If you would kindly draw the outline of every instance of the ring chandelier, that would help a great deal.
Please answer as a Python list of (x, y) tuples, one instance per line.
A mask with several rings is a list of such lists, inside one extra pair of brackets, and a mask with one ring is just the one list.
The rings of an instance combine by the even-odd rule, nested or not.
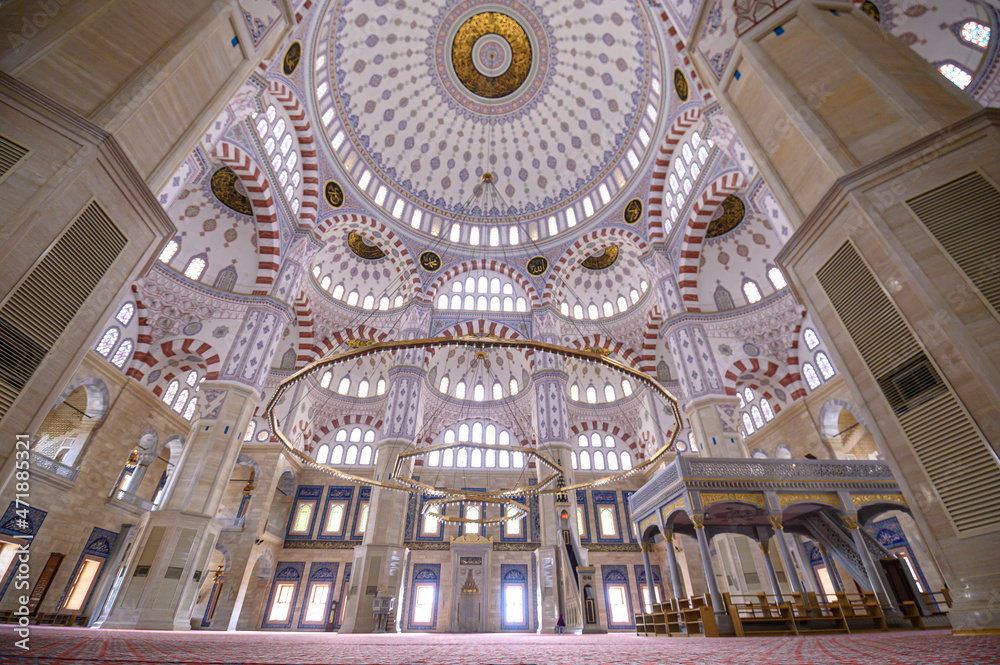
[[(373, 343), (342, 353), (317, 360), (299, 370), (280, 383), (266, 406), (265, 414), (271, 429), (285, 450), (305, 466), (348, 482), (402, 492), (418, 491), (435, 498), (426, 502), (424, 508), (425, 515), (435, 507), (464, 501), (488, 503), (513, 507), (515, 513), (497, 518), (468, 518), (434, 514), (442, 522), (496, 524), (523, 518), (526, 513), (522, 505), (512, 499), (519, 496), (567, 493), (576, 490), (600, 486), (626, 478), (649, 467), (673, 450), (681, 425), (680, 409), (677, 400), (659, 383), (648, 375), (602, 353), (580, 350), (532, 340), (515, 340), (489, 336), (468, 335), (460, 337), (443, 337)], [(551, 471), (536, 485), (496, 491), (483, 491), (433, 487), (410, 477), (404, 468), (405, 460), (435, 451), (461, 447), (488, 450), (511, 450), (508, 446), (471, 442), (458, 442), (408, 450), (398, 456), (392, 474), (385, 480), (363, 477), (318, 463), (296, 448), (282, 430), (275, 414), (275, 408), (291, 388), (315, 375), (321, 375), (326, 369), (359, 360), (368, 356), (388, 352), (441, 348), (449, 346), (465, 347), (478, 350), (495, 349), (528, 350), (551, 354), (570, 359), (592, 362), (627, 375), (667, 403), (674, 419), (667, 442), (651, 457), (627, 470), (585, 482), (568, 485), (553, 483), (565, 473), (558, 463), (540, 451), (529, 446), (517, 451), (536, 458)]]

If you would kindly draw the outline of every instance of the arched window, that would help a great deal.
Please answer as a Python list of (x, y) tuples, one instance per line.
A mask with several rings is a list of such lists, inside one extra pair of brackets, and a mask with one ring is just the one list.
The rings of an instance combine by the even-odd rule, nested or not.
[(350, 388), (350, 377), (345, 377), (340, 381), (337, 392), (343, 395), (348, 395)]
[(751, 434), (755, 431), (754, 427), (749, 415), (745, 411), (742, 414), (742, 419), (746, 433)]
[(173, 406), (173, 410), (178, 413), (182, 412), (185, 405), (189, 396), (189, 391), (186, 387), (185, 389), (181, 390), (176, 399)]
[(193, 396), (188, 403), (187, 407), (184, 411), (183, 416), (187, 421), (191, 421), (196, 410), (197, 406), (198, 398)]
[(184, 272), (184, 276), (192, 280), (198, 280), (207, 266), (207, 258), (203, 255), (199, 255), (191, 258)]
[[(467, 506), (465, 512), (465, 519), (476, 520), (480, 518), (480, 508), (477, 506)], [(480, 525), (475, 522), (469, 522), (464, 524), (464, 533), (469, 534), (478, 534), (480, 530)]]
[(358, 453), (358, 447), (355, 445), (350, 445), (347, 449), (345, 459), (345, 464), (349, 465), (353, 465), (357, 463)]
[(603, 536), (612, 537), (617, 536), (617, 526), (613, 511), (610, 507), (605, 507), (600, 509), (598, 514), (601, 533)]
[(571, 459), (572, 469), (576, 470), (578, 467), (578, 460), (577, 455), (575, 451), (571, 451)]
[(480, 402), (484, 401), (485, 397), (485, 386), (481, 383), (477, 383), (474, 388), (474, 392), (473, 397), (474, 401)]
[(622, 389), (623, 393), (626, 397), (632, 395), (633, 389), (632, 385), (629, 379), (622, 379)]
[(369, 387), (370, 385), (367, 379), (362, 379), (358, 387), (358, 398), (366, 398), (368, 395)]
[(471, 450), (470, 461), (470, 466), (475, 468), (479, 468), (483, 466), (483, 450), (476, 448)]
[(768, 278), (776, 290), (780, 290), (786, 287), (787, 283), (781, 270), (776, 267), (771, 267), (767, 273)]
[(328, 461), (329, 455), (330, 450), (328, 444), (324, 444), (319, 447), (315, 458), (316, 462), (320, 464), (324, 464)]
[(604, 389), (604, 393), (606, 401), (611, 402), (615, 401), (616, 397), (614, 389), (612, 385), (609, 382)]
[(321, 279), (320, 285), (323, 290), (328, 290), (332, 282), (331, 275), (326, 275)]
[(748, 387), (744, 389), (743, 394), (745, 398), (748, 403), (753, 401), (754, 400), (754, 396), (750, 388)]
[(198, 378), (197, 371), (193, 370), (187, 374), (185, 382), (189, 387), (194, 387), (197, 382)]
[(132, 303), (124, 303), (116, 315), (116, 319), (123, 325), (128, 325), (134, 315), (135, 307)]
[(752, 406), (751, 412), (754, 423), (757, 428), (763, 428), (764, 422), (759, 409), (757, 406)]
[(179, 249), (180, 243), (178, 239), (172, 239), (164, 247), (159, 256), (159, 261), (160, 261), (168, 265)]
[(735, 308), (731, 293), (720, 285), (716, 287), (713, 296), (717, 308), (720, 312), (730, 310)]
[(578, 384), (575, 383), (570, 386), (570, 396), (571, 400), (576, 401), (580, 401), (580, 389)]
[(944, 63), (937, 68), (944, 76), (961, 89), (965, 89), (972, 81), (972, 74), (963, 68), (953, 63)]
[(766, 398), (761, 398), (760, 405), (761, 410), (763, 414), (765, 421), (771, 421), (774, 417), (774, 413), (768, 399)]
[(381, 378), (377, 381), (376, 390), (376, 395), (384, 395), (386, 388), (386, 383), (385, 379)]
[(519, 391), (519, 387), (518, 382), (515, 378), (511, 378), (509, 385), (510, 395), (516, 395)]
[(815, 359), (821, 375), (824, 380), (831, 378), (836, 373), (826, 353), (822, 352), (817, 352)]
[(601, 447), (602, 441), (600, 434), (594, 432), (591, 436), (591, 446), (597, 448)]
[(812, 350), (819, 346), (820, 341), (816, 332), (810, 328), (806, 328), (803, 334), (803, 338), (806, 345), (807, 349)]
[(609, 470), (617, 471), (619, 468), (619, 460), (616, 454), (612, 451), (610, 451), (607, 456), (607, 465)]
[(581, 434), (578, 438), (578, 445), (581, 447), (587, 447), (589, 444), (589, 439), (586, 434)]
[(447, 394), (449, 385), (449, 378), (446, 374), (446, 376), (442, 377), (439, 385), (439, 391), (442, 393)]
[(119, 346), (111, 360), (112, 364), (119, 368), (123, 367), (126, 361), (129, 357), (133, 349), (133, 344), (131, 340), (124, 340)]
[(806, 381), (810, 389), (815, 389), (821, 384), (821, 380), (817, 374), (815, 368), (809, 363), (805, 363), (802, 368), (802, 374)]
[(441, 451), (436, 450), (430, 452), (427, 459), (428, 463), (428, 466), (439, 466), (441, 461)]
[(626, 451), (622, 451), (620, 454), (621, 468), (624, 470), (628, 470), (632, 468), (632, 461), (630, 453)]
[(466, 385), (464, 381), (459, 381), (456, 385), (455, 398), (460, 399), (465, 399)]
[(110, 327), (105, 333), (96, 347), (96, 351), (102, 356), (107, 357), (119, 337), (119, 330), (115, 327)]
[(323, 389), (329, 388), (332, 378), (332, 374), (329, 370), (323, 374), (320, 384)]
[(606, 435), (604, 441), (605, 447), (612, 448), (616, 447), (616, 442), (613, 436), (609, 435)]
[(593, 454), (593, 464), (595, 470), (605, 470), (605, 460), (603, 452), (599, 451), (595, 451)]
[(988, 46), (991, 33), (990, 27), (976, 21), (969, 20), (962, 25), (960, 32), (961, 39), (979, 48), (984, 49)]
[(370, 465), (372, 461), (373, 448), (369, 445), (364, 445), (361, 450), (359, 460), (359, 464), (364, 465)]
[(251, 441), (255, 432), (256, 428), (256, 422), (252, 421), (248, 424), (243, 441)]
[(759, 286), (752, 280), (747, 279), (743, 282), (742, 289), (748, 304), (753, 304), (759, 302), (762, 298)]
[(586, 392), (587, 398), (587, 402), (591, 404), (597, 404), (597, 395), (596, 390), (594, 386), (589, 386)]
[(179, 388), (180, 383), (176, 380), (173, 380), (168, 386), (164, 394), (162, 401), (168, 405), (172, 403)]
[(581, 451), (580, 456), (580, 468), (583, 470), (591, 470), (591, 459), (590, 455), (588, 451)]
[(502, 389), (502, 384), (496, 380), (493, 385), (492, 396), (493, 400), (499, 400), (503, 398)]
[(332, 453), (330, 457), (330, 465), (338, 465), (342, 463), (344, 454), (344, 448), (342, 444), (338, 444), (334, 446)]

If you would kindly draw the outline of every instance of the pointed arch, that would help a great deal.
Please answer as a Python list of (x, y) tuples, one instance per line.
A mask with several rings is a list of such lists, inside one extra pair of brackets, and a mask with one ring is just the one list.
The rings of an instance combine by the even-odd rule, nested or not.
[(317, 226), (317, 235), (328, 240), (331, 231), (342, 225), (349, 227), (366, 228), (375, 233), (377, 238), (382, 239), (397, 252), (403, 267), (402, 273), (408, 275), (410, 282), (410, 294), (416, 298), (420, 292), (421, 281), (416, 262), (409, 249), (393, 231), (377, 220), (366, 215), (355, 213), (341, 213), (323, 219)]
[(613, 339), (601, 334), (595, 334), (582, 337), (571, 342), (573, 348), (581, 350), (591, 348), (607, 349), (618, 356), (635, 369), (641, 369), (642, 358), (642, 354), (631, 348), (626, 346), (623, 341)]
[(537, 291), (526, 275), (519, 268), (505, 262), (493, 259), (472, 259), (450, 266), (445, 270), (425, 289), (423, 297), (425, 302), (432, 304), (437, 295), (438, 290), (445, 284), (462, 274), (476, 270), (494, 272), (511, 278), (518, 286), (524, 290), (529, 300), (529, 307), (534, 308), (540, 305), (540, 301)]
[(697, 282), (702, 248), (707, 228), (713, 215), (726, 197), (746, 188), (746, 181), (741, 173), (733, 171), (719, 176), (704, 189), (692, 207), (683, 233), (678, 270), (680, 280), (678, 284), (682, 299), (689, 312), (701, 312), (698, 306)]
[[(205, 380), (213, 380), (217, 378), (221, 367), (221, 357), (211, 344), (194, 338), (181, 338), (163, 342), (151, 349), (135, 366), (136, 373), (130, 375), (140, 381), (153, 367), (170, 358), (179, 355), (200, 357), (201, 361), (191, 361), (178, 367), (176, 371), (185, 372), (196, 367), (206, 370)], [(169, 377), (173, 378), (173, 373), (168, 373), (166, 377), (161, 377), (161, 382)], [(158, 396), (157, 387), (162, 393), (162, 386), (158, 386), (153, 390)]]
[(136, 311), (136, 316), (138, 328), (135, 348), (127, 369), (126, 375), (136, 379), (141, 379), (143, 373), (142, 366), (151, 364), (149, 360), (154, 360), (150, 354), (150, 350), (152, 342), (152, 334), (148, 309), (139, 296), (139, 291), (137, 285), (132, 285), (131, 289), (135, 295)]
[(647, 313), (643, 331), (643, 339), (642, 352), (639, 369), (644, 372), (653, 376), (656, 374), (656, 349), (659, 338), (659, 331), (663, 319), (658, 305), (654, 305)]
[[(781, 410), (782, 400), (776, 398), (772, 389), (775, 384), (787, 388), (794, 380), (786, 369), (782, 372), (782, 367), (773, 359), (744, 357), (733, 362), (724, 374), (723, 383), (726, 395), (736, 396), (740, 388), (747, 387), (769, 400), (776, 416)], [(796, 390), (789, 395), (788, 400), (790, 402), (805, 394), (799, 395)]]
[(380, 418), (370, 415), (352, 414), (334, 417), (329, 423), (319, 426), (309, 441), (304, 442), (304, 451), (308, 453), (312, 453), (315, 445), (322, 439), (331, 432), (350, 425), (364, 425), (372, 428), (378, 431), (382, 426), (383, 422)]
[(518, 331), (498, 322), (480, 318), (457, 323), (452, 325), (445, 329), (438, 332), (435, 337), (459, 337), (467, 335), (494, 335), (502, 338), (511, 339), (522, 339), (523, 337)]
[(663, 193), (666, 186), (666, 179), (670, 169), (673, 153), (689, 129), (702, 119), (702, 111), (700, 107), (688, 108), (676, 119), (668, 130), (654, 162), (647, 207), (648, 211), (648, 233), (651, 245), (662, 242), (666, 239), (663, 222)]
[(287, 112), (299, 145), (303, 183), (301, 206), (297, 217), (311, 225), (315, 225), (317, 219), (320, 183), (319, 178), (319, 166), (314, 135), (306, 113), (296, 94), (282, 82), (278, 80), (269, 80), (269, 93)]
[(595, 240), (602, 239), (611, 240), (615, 238), (623, 239), (636, 247), (641, 257), (647, 256), (651, 248), (642, 237), (632, 229), (616, 227), (605, 227), (590, 232), (582, 236), (569, 247), (563, 253), (553, 264), (546, 281), (542, 298), (542, 305), (551, 304), (562, 271), (569, 265), (574, 258), (580, 256), (585, 246)]
[(280, 234), (277, 213), (272, 189), (265, 175), (247, 153), (237, 146), (222, 140), (215, 149), (215, 156), (234, 171), (244, 185), (253, 210), (257, 225), (258, 269), (253, 295), (268, 295), (271, 286), (276, 280), (280, 265)]

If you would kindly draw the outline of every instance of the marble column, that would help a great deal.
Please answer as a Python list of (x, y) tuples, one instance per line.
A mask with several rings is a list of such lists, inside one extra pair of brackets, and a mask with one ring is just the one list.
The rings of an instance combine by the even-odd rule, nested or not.
[(769, 581), (776, 603), (780, 604), (784, 603), (784, 599), (772, 560), (769, 553), (769, 540), (759, 540), (758, 544), (762, 552)]
[(652, 570), (649, 553), (649, 549), (652, 547), (652, 543), (641, 542), (644, 570), (646, 577), (646, 583), (650, 606), (656, 603), (655, 585)]
[(805, 590), (796, 569), (792, 556), (785, 538), (780, 516), (771, 516), (771, 522), (775, 535), (774, 539), (777, 543), (782, 562), (785, 569), (786, 575), (794, 593), (798, 594), (800, 598), (804, 601), (805, 597)]
[(856, 516), (847, 515), (842, 518), (853, 539), (857, 551), (861, 559), (873, 591), (883, 608), (895, 607), (895, 602), (883, 584), (883, 572), (879, 564), (874, 561), (861, 533)]
[(709, 540), (705, 532), (704, 523), (704, 516), (700, 515), (693, 515), (692, 519), (695, 525), (695, 532), (699, 547), (706, 577), (706, 581), (712, 602), (714, 612), (719, 613), (725, 612), (725, 606), (719, 588), (713, 562), (712, 561)]
[(844, 592), (843, 584), (836, 567), (835, 561), (829, 554), (823, 545), (817, 544), (831, 583), (835, 592)]

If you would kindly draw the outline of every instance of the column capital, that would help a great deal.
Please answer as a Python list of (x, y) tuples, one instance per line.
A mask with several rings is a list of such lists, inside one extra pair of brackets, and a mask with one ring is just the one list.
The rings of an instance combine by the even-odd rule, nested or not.
[(783, 530), (782, 519), (782, 515), (769, 515), (768, 519), (772, 528), (776, 530)]
[(705, 529), (704, 523), (705, 515), (700, 513), (695, 513), (690, 515), (691, 520), (694, 524), (694, 529)]

